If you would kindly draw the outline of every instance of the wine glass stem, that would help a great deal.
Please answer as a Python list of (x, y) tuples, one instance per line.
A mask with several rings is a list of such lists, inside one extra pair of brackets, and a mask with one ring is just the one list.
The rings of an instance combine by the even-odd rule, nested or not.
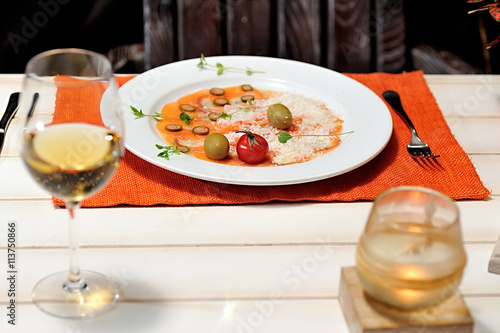
[(65, 283), (64, 288), (69, 291), (76, 292), (80, 292), (86, 287), (85, 280), (84, 282), (80, 275), (79, 256), (78, 231), (78, 223), (76, 215), (80, 207), (80, 202), (66, 201), (66, 207), (70, 215), (69, 224), (69, 240), (70, 262), (68, 281)]

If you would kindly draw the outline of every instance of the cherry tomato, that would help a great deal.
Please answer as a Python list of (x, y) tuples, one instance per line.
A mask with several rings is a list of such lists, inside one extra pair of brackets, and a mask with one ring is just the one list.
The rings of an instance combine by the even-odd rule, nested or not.
[(257, 134), (254, 134), (249, 131), (239, 131), (236, 133), (244, 133), (239, 139), (236, 146), (236, 150), (239, 158), (243, 161), (247, 163), (253, 163), (251, 164), (262, 162), (266, 158), (269, 148), (267, 141), (261, 136)]

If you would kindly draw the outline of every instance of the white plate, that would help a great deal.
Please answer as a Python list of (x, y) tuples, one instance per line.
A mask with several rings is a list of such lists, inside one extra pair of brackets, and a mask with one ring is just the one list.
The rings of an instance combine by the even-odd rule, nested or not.
[[(266, 72), (249, 76), (240, 71), (227, 71), (218, 76), (215, 69), (201, 69), (197, 67), (199, 59), (194, 59), (168, 64), (148, 71), (132, 79), (119, 89), (119, 93), (125, 106), (125, 145), (128, 150), (146, 161), (158, 166), (180, 174), (200, 179), (222, 183), (259, 186), (272, 185), (285, 185), (309, 182), (336, 176), (352, 170), (366, 163), (380, 153), (387, 143), (392, 133), (392, 119), (389, 111), (383, 101), (374, 93), (362, 84), (341, 74), (322, 67), (295, 61), (263, 57), (241, 56), (206, 57), (209, 63), (214, 64), (218, 62), (226, 66), (247, 67)], [(163, 105), (200, 89), (239, 85), (247, 83), (258, 89), (269, 89), (277, 91), (292, 91), (321, 100), (330, 108), (339, 114), (344, 121), (343, 131), (354, 131), (354, 133), (341, 137), (342, 141), (338, 148), (323, 156), (307, 162), (283, 166), (270, 167), (232, 166), (205, 161), (186, 155), (174, 155), (168, 160), (157, 157), (159, 151), (154, 144), (165, 144), (155, 128), (153, 119), (135, 119), (130, 109), (130, 104), (148, 114), (160, 111)]]

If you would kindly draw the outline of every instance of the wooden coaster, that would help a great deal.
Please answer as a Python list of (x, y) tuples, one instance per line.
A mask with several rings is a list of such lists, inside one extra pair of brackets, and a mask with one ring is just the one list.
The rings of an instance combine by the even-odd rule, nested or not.
[(402, 311), (382, 305), (366, 294), (359, 280), (356, 267), (342, 267), (339, 293), (339, 301), (351, 333), (388, 333), (393, 332), (416, 333), (441, 333), (445, 332), (462, 333), (471, 333), (473, 329), (473, 320), (462, 297), (458, 292), (444, 302), (434, 307), (413, 311)]

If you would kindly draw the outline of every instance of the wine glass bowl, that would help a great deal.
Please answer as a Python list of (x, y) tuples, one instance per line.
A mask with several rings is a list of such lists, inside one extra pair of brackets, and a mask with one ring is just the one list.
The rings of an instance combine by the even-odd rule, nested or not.
[[(82, 200), (94, 194), (107, 184), (114, 174), (124, 153), (123, 142), (123, 123), (120, 103), (111, 65), (108, 59), (102, 55), (89, 51), (77, 49), (60, 49), (44, 52), (34, 57), (27, 63), (18, 115), (22, 123), (21, 138), (21, 155), (29, 173), (39, 185), (54, 196), (63, 200), (70, 216), (69, 229), (70, 271), (53, 274), (40, 281), (34, 288), (32, 295), (34, 303), (43, 311), (54, 316), (66, 318), (89, 318), (110, 309), (119, 298), (119, 288), (113, 281), (98, 273), (87, 271), (80, 271), (78, 259), (77, 226), (77, 211)], [(101, 100), (105, 92), (108, 102), (101, 112)]]
[(385, 192), (375, 200), (364, 231), (359, 241), (356, 254), (356, 263), (359, 279), (366, 293), (373, 299), (385, 305), (402, 310), (415, 310), (440, 304), (455, 293), (460, 282), (466, 261), (466, 257), (462, 242), (458, 208), (451, 199), (440, 193), (429, 189), (417, 187), (398, 187)]

